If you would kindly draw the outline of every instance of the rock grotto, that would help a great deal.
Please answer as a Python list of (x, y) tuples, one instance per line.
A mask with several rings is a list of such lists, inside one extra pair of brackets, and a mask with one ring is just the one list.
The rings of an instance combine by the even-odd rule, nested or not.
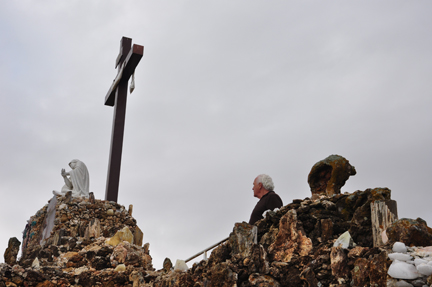
[[(188, 269), (174, 268), (170, 259), (166, 258), (162, 269), (154, 270), (148, 242), (143, 245), (143, 234), (132, 215), (132, 207), (127, 208), (114, 202), (94, 199), (92, 195), (86, 200), (69, 196), (55, 196), (29, 220), (24, 230), (22, 243), (16, 238), (11, 238), (4, 254), (5, 263), (0, 264), (0, 286), (146, 286), (150, 287), (189, 286), (194, 287), (239, 286), (432, 286), (432, 230), (423, 219), (398, 219), (389, 188), (377, 188), (341, 194), (340, 189), (348, 178), (357, 172), (344, 157), (333, 155), (314, 165), (308, 178), (312, 194), (310, 198), (297, 199), (277, 210), (266, 212), (265, 217), (252, 226), (244, 222), (235, 224), (228, 240), (213, 249), (209, 259), (194, 264)], [(22, 257), (16, 258), (21, 244)], [(391, 212), (384, 212), (389, 205)]]

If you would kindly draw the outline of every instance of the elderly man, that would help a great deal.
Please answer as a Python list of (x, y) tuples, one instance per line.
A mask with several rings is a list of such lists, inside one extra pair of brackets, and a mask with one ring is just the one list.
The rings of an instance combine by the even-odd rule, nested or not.
[(260, 199), (253, 210), (248, 224), (253, 224), (259, 220), (263, 218), (263, 213), (268, 210), (274, 210), (275, 208), (279, 208), (283, 206), (283, 203), (281, 199), (274, 191), (274, 185), (271, 177), (265, 174), (261, 174), (255, 178), (253, 184), (253, 188), (254, 196)]

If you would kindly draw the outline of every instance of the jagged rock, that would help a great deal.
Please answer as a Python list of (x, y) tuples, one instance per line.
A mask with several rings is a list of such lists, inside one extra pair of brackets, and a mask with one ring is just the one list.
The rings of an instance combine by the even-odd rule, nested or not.
[(333, 247), (332, 246), (330, 255), (332, 275), (337, 279), (343, 278), (347, 278), (349, 276), (347, 276), (349, 271), (347, 265), (347, 256), (341, 246), (336, 246), (338, 247)]
[(269, 248), (269, 252), (273, 260), (278, 261), (286, 262), (290, 262), (294, 254), (297, 253), (301, 256), (307, 256), (312, 249), (312, 243), (311, 239), (306, 236), (304, 230), (298, 224), (297, 218), (297, 214), (295, 210), (289, 210), (281, 219), (279, 225), (279, 231), (274, 241)]
[(369, 260), (365, 258), (357, 258), (355, 262), (354, 267), (351, 271), (352, 280), (353, 282), (353, 286), (367, 286), (370, 281), (368, 274), (369, 274)]
[(300, 275), (301, 279), (307, 282), (308, 286), (318, 286), (318, 281), (316, 278), (315, 274), (311, 268), (309, 267), (308, 267), (304, 269)]
[(264, 246), (256, 244), (252, 246), (252, 250), (250, 256), (243, 261), (244, 265), (248, 267), (248, 272), (251, 273), (257, 272), (263, 274), (268, 274), (269, 272), (269, 267), (270, 269), (267, 253), (263, 247)]
[(213, 267), (211, 271), (212, 271), (209, 275), (209, 281), (212, 282), (211, 286), (216, 286), (214, 287), (221, 286), (219, 287), (226, 286), (235, 286), (238, 277), (236, 273), (231, 270), (226, 262), (222, 262), (224, 263), (220, 263)]
[(141, 272), (135, 271), (133, 271), (129, 276), (129, 281), (132, 281), (133, 284), (132, 287), (137, 287), (142, 286), (142, 285), (144, 282), (143, 276)]
[[(390, 200), (391, 191), (387, 188), (376, 188), (374, 189), (368, 189), (364, 191), (358, 191), (345, 197), (345, 207), (341, 212), (348, 211), (349, 208), (354, 211), (350, 220), (349, 227), (349, 231), (354, 241), (361, 246), (369, 247), (373, 247), (373, 237), (371, 215), (371, 202), (378, 200), (383, 201)], [(336, 203), (340, 204), (341, 202)]]
[(4, 262), (12, 266), (16, 264), (17, 258), (17, 257), (21, 243), (16, 237), (11, 237), (8, 242), (8, 246), (4, 254)]
[(107, 240), (107, 244), (114, 246), (115, 246), (124, 241), (126, 241), (130, 243), (133, 243), (133, 235), (129, 228), (126, 225), (124, 228), (118, 231), (117, 232), (114, 236)]
[(276, 287), (281, 286), (280, 283), (275, 280), (275, 279), (268, 275), (264, 275), (257, 273), (255, 273), (250, 275), (248, 280), (251, 285), (254, 286), (262, 286), (260, 287), (272, 286)]
[(96, 238), (100, 237), (101, 234), (100, 221), (98, 218), (94, 218), (90, 220), (89, 225), (89, 238)]
[(330, 155), (330, 156), (316, 163), (312, 168), (308, 176), (308, 182), (310, 186), (312, 194), (312, 199), (317, 198), (321, 195), (331, 196), (336, 194), (340, 194), (340, 189), (345, 183), (349, 176), (357, 174), (354, 166), (350, 165), (348, 160), (341, 156), (337, 155)]
[(134, 244), (139, 245), (137, 246), (142, 246), (143, 242), (143, 237), (144, 235), (140, 228), (137, 225), (133, 233), (133, 240)]
[(241, 254), (239, 255), (243, 257), (248, 257), (252, 252), (252, 248), (257, 242), (257, 227), (244, 222), (241, 223), (236, 223), (234, 227), (233, 231), (230, 235), (228, 240), (231, 247), (231, 255), (237, 254)]
[(327, 218), (325, 219), (321, 219), (321, 240), (325, 242), (326, 241), (332, 238), (333, 234), (333, 223), (331, 219)]
[(368, 276), (369, 274), (370, 282), (371, 286), (386, 286), (386, 277), (388, 268), (387, 267), (387, 252), (385, 251), (380, 251), (378, 254), (374, 255), (371, 261), (370, 262), (370, 266)]
[(409, 246), (432, 246), (432, 229), (428, 227), (426, 221), (418, 217), (416, 220), (404, 218), (394, 222), (391, 226), (387, 228), (386, 233), (388, 237), (390, 243), (398, 242), (402, 242)]
[[(323, 195), (313, 200), (307, 198), (303, 200), (297, 199), (262, 219), (253, 226), (244, 222), (235, 224), (228, 240), (217, 247), (212, 251), (209, 259), (196, 263), (189, 269), (173, 270), (171, 260), (166, 260), (163, 269), (157, 271), (153, 269), (148, 242), (141, 248), (140, 230), (129, 212), (122, 206), (114, 202), (59, 197), (55, 207), (55, 215), (53, 229), (42, 245), (41, 241), (48, 204), (28, 220), (23, 236), (23, 256), (15, 266), (0, 264), (0, 286), (79, 286), (186, 287), (236, 286), (240, 287), (259, 286), (388, 286), (397, 286), (403, 283), (386, 275), (391, 262), (387, 255), (391, 250), (391, 244), (372, 248), (371, 207), (373, 201), (390, 199), (390, 189), (378, 188), (346, 194), (338, 194), (328, 197)], [(343, 249), (333, 246), (337, 238), (347, 230), (357, 244), (354, 248)], [(406, 284), (419, 285), (432, 284), (432, 275), (427, 280), (425, 260), (417, 259), (414, 263), (426, 275)], [(428, 248), (409, 247), (409, 251), (417, 257), (426, 258), (432, 251)], [(113, 246), (107, 243), (126, 226), (130, 240), (125, 241), (119, 237)], [(29, 268), (37, 257), (40, 269)]]
[(172, 268), (173, 266), (171, 260), (169, 258), (165, 258), (164, 262), (163, 263), (163, 271), (165, 272), (169, 272)]

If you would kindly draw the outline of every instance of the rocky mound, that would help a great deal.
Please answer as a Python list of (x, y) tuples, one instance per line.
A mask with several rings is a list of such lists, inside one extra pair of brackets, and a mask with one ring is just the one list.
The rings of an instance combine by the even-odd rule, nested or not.
[[(409, 285), (394, 285), (398, 282), (387, 275), (391, 261), (388, 256), (393, 243), (402, 238), (392, 236), (386, 245), (379, 247), (373, 247), (371, 220), (371, 202), (390, 199), (390, 190), (385, 188), (363, 190), (350, 194), (340, 194), (330, 197), (324, 196), (314, 201), (309, 199), (293, 201), (276, 212), (269, 212), (263, 220), (257, 222), (256, 227), (243, 223), (237, 223), (227, 242), (216, 248), (212, 253), (208, 261), (201, 261), (185, 273), (173, 272), (161, 276), (150, 286), (411, 286)], [(419, 275), (416, 282), (429, 287), (432, 282), (432, 276), (428, 277)], [(345, 247), (342, 239), (342, 245), (335, 247), (335, 242), (344, 232), (348, 240)], [(424, 229), (420, 237), (427, 237)], [(427, 244), (432, 245), (431, 241)]]
[[(20, 242), (12, 237), (5, 253), (5, 264), (0, 264), (0, 286), (142, 286), (164, 287), (175, 286), (243, 286), (432, 286), (432, 248), (417, 248), (412, 246), (432, 246), (432, 231), (422, 219), (403, 219), (395, 221), (386, 228), (373, 220), (375, 203), (390, 201), (390, 189), (378, 188), (341, 195), (339, 189), (354, 170), (343, 157), (333, 156), (321, 164), (314, 165), (316, 172), (311, 172), (312, 199), (296, 200), (276, 211), (268, 211), (263, 219), (252, 225), (245, 223), (236, 223), (227, 241), (215, 248), (208, 259), (195, 264), (188, 270), (173, 268), (170, 259), (165, 260), (163, 269), (155, 271), (153, 267), (148, 242), (142, 246), (143, 235), (132, 215), (132, 210), (113, 202), (91, 199), (76, 199), (68, 195), (55, 197), (29, 220), (24, 230), (22, 257), (16, 261)], [(407, 247), (405, 253), (392, 249), (395, 242), (404, 243)], [(332, 176), (335, 172), (344, 176)]]
[(22, 257), (16, 263), (17, 245), (17, 239), (11, 239), (9, 246), (5, 253), (5, 260), (6, 264), (2, 264), (0, 270), (0, 286), (95, 286), (99, 285), (108, 286), (123, 286), (130, 283), (130, 273), (154, 270), (152, 266), (152, 260), (149, 254), (149, 243), (142, 245), (143, 233), (136, 224), (136, 220), (131, 216), (132, 207), (127, 211), (124, 206), (111, 202), (92, 199), (82, 199), (70, 197), (56, 196), (50, 202), (30, 218), (25, 228), (23, 236)]

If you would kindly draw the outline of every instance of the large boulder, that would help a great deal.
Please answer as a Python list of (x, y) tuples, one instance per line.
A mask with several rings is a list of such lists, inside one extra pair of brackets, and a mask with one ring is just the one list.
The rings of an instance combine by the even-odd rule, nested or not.
[(308, 176), (308, 181), (312, 194), (312, 199), (316, 198), (321, 195), (331, 196), (336, 194), (340, 194), (340, 189), (351, 175), (355, 175), (356, 173), (355, 167), (351, 165), (348, 160), (341, 156), (337, 155), (330, 155), (330, 156), (316, 163), (312, 168)]
[(16, 264), (17, 258), (17, 257), (21, 243), (16, 237), (13, 237), (9, 239), (8, 246), (4, 254), (4, 258), (5, 262), (6, 263), (12, 266)]
[(417, 220), (403, 218), (402, 219), (395, 221), (392, 225), (387, 228), (386, 233), (390, 243), (398, 242), (402, 242), (409, 246), (432, 246), (432, 229), (428, 227), (426, 221), (420, 218), (415, 219)]

